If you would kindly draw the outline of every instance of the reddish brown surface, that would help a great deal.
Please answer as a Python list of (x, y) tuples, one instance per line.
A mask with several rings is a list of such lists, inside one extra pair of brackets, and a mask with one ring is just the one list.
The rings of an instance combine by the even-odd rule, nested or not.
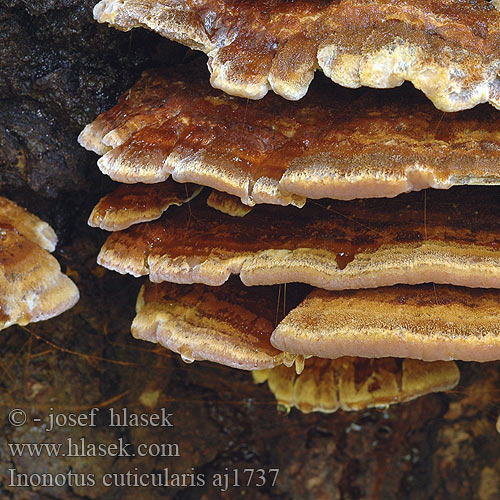
[[(102, 153), (102, 140), (116, 147), (99, 161), (101, 169), (115, 179), (127, 182), (159, 182), (172, 174), (176, 180), (204, 183), (242, 197), (247, 189), (251, 200), (254, 183), (269, 178), (283, 195), (291, 193), (313, 198), (327, 197), (348, 199), (357, 197), (393, 196), (402, 191), (428, 186), (443, 187), (464, 183), (499, 182), (500, 142), (496, 133), (500, 126), (500, 113), (487, 107), (457, 114), (443, 114), (410, 89), (388, 92), (372, 91), (344, 92), (322, 81), (316, 82), (307, 97), (297, 103), (291, 103), (272, 95), (258, 102), (229, 97), (209, 87), (204, 70), (187, 66), (166, 72), (149, 72), (128, 92), (123, 95), (116, 107), (100, 116), (82, 134), (82, 144)], [(282, 203), (273, 194), (274, 203)], [(347, 178), (352, 186), (342, 184)], [(255, 201), (262, 203), (256, 195)]]
[(133, 186), (125, 185), (121, 186), (111, 193), (102, 198), (96, 208), (95, 216), (99, 219), (103, 217), (107, 211), (134, 210), (138, 211), (142, 210), (146, 211), (150, 207), (160, 207), (171, 204), (180, 203), (188, 196), (192, 190), (192, 186), (176, 184), (171, 182), (152, 185), (144, 185), (138, 184)]
[[(59, 9), (47, 9), (58, 2), (11, 1), (5, 24), (7, 40), (0, 48), (7, 62), (2, 71), (7, 87), (7, 110), (13, 110), (8, 132), (27, 150), (29, 182), (48, 184), (57, 200), (43, 200), (33, 192), (18, 192), (16, 200), (29, 202), (32, 209), (56, 225), (64, 244), (57, 250), (61, 262), (77, 281), (84, 297), (72, 311), (53, 320), (2, 332), (0, 378), (0, 497), (12, 500), (78, 500), (92, 498), (103, 500), (201, 500), (244, 498), (254, 500), (498, 500), (500, 489), (500, 442), (495, 430), (499, 397), (498, 363), (461, 363), (462, 378), (460, 387), (450, 394), (434, 395), (384, 411), (374, 410), (351, 414), (303, 415), (294, 410), (287, 416), (278, 413), (268, 388), (252, 384), (249, 374), (203, 362), (186, 365), (161, 350), (148, 349), (129, 334), (140, 280), (105, 272), (94, 263), (104, 234), (86, 226), (86, 218), (103, 192), (102, 177), (91, 167), (97, 157), (83, 154), (74, 139), (81, 128), (135, 75), (146, 54), (154, 53), (155, 39), (147, 33), (122, 34), (95, 24), (90, 17), (94, 1), (67, 0)], [(26, 473), (94, 472), (99, 479), (104, 473), (134, 470), (147, 474), (165, 467), (179, 473), (190, 472), (192, 467), (209, 475), (239, 468), (280, 468), (276, 487), (230, 487), (225, 493), (210, 484), (193, 488), (128, 488), (112, 487), (46, 489), (9, 487), (8, 469), (13, 466)], [(36, 421), (16, 429), (8, 424), (7, 415), (12, 408), (24, 408), (47, 424), (50, 408), (66, 413), (86, 411), (98, 405), (104, 413), (112, 400), (116, 409), (153, 413), (164, 407), (175, 414), (175, 428), (110, 428), (103, 419), (96, 428), (60, 428), (50, 435)], [(181, 444), (181, 458), (143, 457), (9, 457), (7, 443), (63, 442), (70, 436), (76, 440), (84, 436), (92, 443), (113, 443), (122, 436), (135, 446), (144, 442)], [(70, 180), (79, 192), (68, 197), (63, 186), (75, 174), (89, 171), (89, 184)], [(145, 407), (140, 399), (144, 391), (160, 391), (156, 406)], [(7, 170), (2, 180), (12, 189), (17, 186)], [(54, 134), (41, 133), (39, 125), (49, 122)], [(40, 109), (49, 112), (34, 122), (27, 117), (40, 115)], [(162, 45), (163, 53), (172, 54), (177, 48)], [(37, 140), (25, 140), (27, 132)]]
[(94, 209), (89, 219), (89, 224), (93, 226), (108, 230), (116, 230), (123, 229), (138, 222), (153, 220), (159, 218), (163, 212), (173, 205), (181, 205), (198, 193), (201, 187), (189, 184), (179, 184), (169, 180), (162, 183), (152, 185), (136, 184), (132, 186), (122, 185), (101, 199)]
[(375, 250), (384, 244), (395, 246), (434, 240), (449, 244), (480, 245), (497, 250), (500, 244), (499, 199), (495, 188), (454, 188), (448, 191), (429, 191), (425, 193), (413, 193), (390, 199), (375, 199), (346, 202), (310, 202), (303, 208), (258, 206), (243, 218), (229, 216), (209, 208), (201, 196), (186, 206), (170, 210), (159, 221), (138, 225), (124, 231), (112, 234), (104, 245), (104, 251), (114, 252), (114, 260), (122, 259), (124, 267), (129, 263), (137, 268), (142, 266), (146, 255), (207, 259), (217, 256), (224, 258), (271, 249), (291, 249), (300, 248), (323, 249), (336, 253), (340, 264), (345, 265), (359, 252)]
[[(206, 31), (216, 40), (218, 36), (224, 36), (221, 29), (230, 27), (243, 38), (256, 37), (256, 33), (267, 33), (270, 40), (282, 43), (300, 31), (319, 40), (325, 36), (332, 25), (348, 31), (353, 31), (383, 23), (388, 15), (392, 16), (422, 29), (422, 18), (426, 15), (430, 18), (440, 18), (445, 21), (438, 32), (440, 36), (475, 49), (491, 47), (494, 41), (496, 12), (491, 3), (479, 0), (467, 0), (459, 4), (451, 0), (406, 0), (395, 4), (389, 0), (380, 0), (367, 2), (332, 0), (294, 0), (289, 2), (281, 0), (187, 0), (187, 5), (192, 17), (188, 22), (197, 18), (207, 27)], [(143, 3), (145, 12), (155, 6), (157, 0), (147, 0)], [(215, 17), (218, 22), (207, 26), (206, 20)], [(477, 40), (484, 40), (484, 46), (476, 47)], [(173, 7), (175, 3), (166, 1), (165, 6)], [(130, 7), (135, 7), (134, 2), (128, 1)]]
[(2, 273), (9, 275), (16, 271), (20, 271), (24, 262), (31, 260), (36, 260), (37, 256), (48, 255), (47, 252), (42, 249), (37, 245), (23, 236), (12, 226), (8, 224), (0, 224), (0, 264)]
[[(174, 329), (177, 322), (186, 321), (188, 328), (192, 327), (194, 338), (198, 329), (203, 328), (209, 332), (220, 336), (221, 343), (225, 341), (224, 337), (229, 332), (234, 335), (234, 341), (250, 351), (262, 351), (270, 356), (277, 356), (280, 352), (270, 344), (270, 338), (276, 323), (282, 317), (273, 305), (279, 293), (276, 287), (266, 287), (257, 290), (245, 287), (237, 281), (230, 281), (223, 287), (210, 287), (201, 285), (185, 286), (164, 283), (158, 284), (146, 283), (142, 297), (149, 314), (168, 313), (171, 324), (156, 325), (168, 331)], [(189, 341), (186, 337), (186, 350), (190, 349)], [(305, 297), (305, 292), (298, 296)], [(164, 319), (159, 314), (158, 319)], [(223, 330), (218, 326), (223, 325)]]
[[(270, 87), (287, 98), (298, 99), (304, 95), (317, 67), (321, 67), (327, 74), (339, 72), (331, 78), (354, 88), (360, 84), (385, 87), (395, 87), (405, 79), (412, 81), (442, 108), (464, 109), (478, 103), (473, 95), (486, 79), (493, 101), (498, 101), (498, 90), (494, 81), (494, 65), (499, 56), (500, 39), (498, 27), (499, 13), (489, 1), (469, 0), (458, 3), (451, 0), (360, 1), (268, 0), (251, 1), (221, 0), (188, 1), (183, 4), (170, 0), (159, 3), (155, 0), (103, 0), (95, 7), (95, 18), (124, 30), (144, 26), (163, 35), (209, 54), (213, 84), (233, 94), (260, 99)], [(381, 52), (388, 69), (388, 82), (370, 66), (363, 76), (364, 65)], [(418, 75), (426, 62), (444, 73), (435, 80), (443, 84), (443, 90), (425, 81), (428, 75)], [(386, 53), (400, 47), (403, 52), (394, 56), (403, 67), (398, 68)], [(343, 54), (356, 58), (365, 57), (358, 65), (340, 59)], [(320, 54), (325, 47), (334, 49), (330, 55)], [(446, 85), (447, 79), (456, 81), (456, 86)], [(453, 70), (459, 66), (461, 74)], [(489, 99), (483, 95), (481, 102)]]

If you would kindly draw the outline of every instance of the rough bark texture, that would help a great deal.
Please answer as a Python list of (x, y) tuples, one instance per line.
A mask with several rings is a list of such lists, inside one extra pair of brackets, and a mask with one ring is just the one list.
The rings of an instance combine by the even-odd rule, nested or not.
[[(135, 81), (143, 68), (178, 61), (186, 56), (184, 49), (143, 30), (124, 34), (96, 24), (91, 17), (92, 0), (4, 0), (0, 7), (0, 190), (53, 225), (61, 240), (56, 254), (64, 269), (79, 285), (83, 298), (76, 307), (56, 320), (2, 332), (0, 369), (0, 497), (8, 499), (204, 499), (244, 497), (254, 499), (492, 500), (500, 497), (500, 447), (495, 428), (499, 397), (498, 364), (461, 364), (462, 381), (457, 391), (446, 395), (433, 395), (384, 411), (303, 415), (294, 410), (287, 416), (277, 412), (272, 396), (265, 386), (254, 385), (249, 374), (205, 363), (185, 364), (161, 348), (132, 339), (129, 330), (140, 281), (105, 271), (94, 263), (105, 234), (85, 224), (93, 205), (110, 186), (94, 165), (97, 158), (76, 145), (76, 136), (84, 125), (115, 102), (117, 95)], [(7, 443), (64, 443), (69, 436), (75, 441), (83, 437), (90, 443), (115, 443), (121, 438), (137, 451), (140, 443), (179, 444), (179, 457), (69, 457), (14, 457)], [(101, 479), (105, 473), (151, 474), (168, 467), (170, 473), (203, 473), (206, 485), (194, 487), (105, 487)], [(95, 487), (13, 487), (8, 468), (21, 473), (95, 474)], [(131, 412), (156, 412), (164, 406), (172, 416), (173, 427), (110, 427), (108, 407)], [(100, 407), (96, 427), (61, 427), (47, 433), (48, 413), (88, 413), (92, 407)], [(28, 424), (16, 428), (8, 423), (8, 413), (18, 407), (28, 413)], [(215, 474), (229, 474), (234, 485), (234, 469), (239, 469), (239, 486), (219, 487), (212, 484)], [(249, 473), (245, 469), (266, 469), (266, 485), (259, 488), (256, 476), (246, 488)], [(268, 468), (280, 468), (276, 486), (270, 487)]]

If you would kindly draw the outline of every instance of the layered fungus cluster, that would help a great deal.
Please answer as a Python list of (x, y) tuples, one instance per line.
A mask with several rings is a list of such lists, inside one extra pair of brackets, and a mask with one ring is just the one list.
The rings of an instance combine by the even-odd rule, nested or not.
[(53, 317), (72, 307), (79, 300), (79, 293), (74, 283), (62, 273), (58, 261), (49, 253), (54, 251), (57, 241), (56, 234), (49, 225), (6, 198), (0, 196), (0, 330), (15, 324), (23, 325)]
[[(158, 343), (180, 354), (185, 361), (207, 360), (254, 372), (254, 380), (267, 383), (281, 405), (308, 411), (354, 410), (406, 401), (427, 393), (450, 389), (458, 383), (459, 373), (454, 360), (485, 361), (500, 360), (500, 198), (497, 186), (500, 182), (500, 108), (500, 13), (495, 2), (435, 0), (300, 0), (293, 2), (281, 0), (102, 0), (94, 9), (95, 18), (125, 31), (141, 25), (207, 54), (210, 76), (199, 59), (176, 67), (148, 71), (116, 104), (82, 131), (79, 143), (100, 155), (99, 168), (122, 186), (98, 202), (88, 223), (111, 232), (97, 260), (108, 269), (149, 278), (140, 293), (131, 332), (138, 338)], [(407, 86), (388, 92), (367, 89), (349, 90), (312, 76), (317, 68), (343, 87), (397, 87), (407, 80), (423, 93)]]

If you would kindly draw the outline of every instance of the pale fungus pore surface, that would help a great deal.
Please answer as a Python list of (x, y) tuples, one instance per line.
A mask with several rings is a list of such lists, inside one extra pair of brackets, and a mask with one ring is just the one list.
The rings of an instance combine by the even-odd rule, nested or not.
[(233, 274), (239, 274), (244, 285), (269, 285), (279, 283), (300, 282), (331, 290), (370, 288), (399, 284), (438, 283), (469, 287), (500, 288), (500, 201), (495, 188), (477, 187), (407, 194), (389, 199), (308, 202), (305, 208), (258, 206), (244, 217), (232, 217), (208, 207), (202, 195), (186, 206), (172, 208), (156, 221), (138, 225), (110, 235), (100, 251), (98, 262), (109, 269), (138, 276), (148, 275), (152, 282), (202, 283), (214, 286), (222, 285)]
[(317, 68), (339, 85), (353, 88), (364, 86), (383, 88), (395, 87), (408, 80), (443, 111), (463, 110), (484, 102), (500, 108), (500, 82), (497, 74), (500, 64), (500, 14), (497, 1), (457, 0), (301, 0), (292, 2), (281, 0), (241, 1), (236, 0), (102, 0), (93, 8), (96, 20), (126, 31), (139, 26), (208, 54), (212, 85), (230, 94), (260, 100), (270, 89), (289, 100), (301, 99), (306, 93)]
[(93, 227), (97, 227), (109, 231), (117, 231), (125, 229), (134, 224), (158, 219), (170, 206), (179, 206), (190, 201), (201, 192), (202, 187), (190, 184), (180, 184), (169, 180), (162, 183), (150, 185), (143, 184), (127, 185), (121, 185), (116, 190), (102, 198), (91, 213), (88, 223)]
[(211, 88), (203, 77), (205, 70), (196, 65), (182, 65), (167, 71), (147, 71), (131, 90), (121, 96), (117, 105), (101, 115), (83, 130), (79, 138), (81, 145), (102, 155), (98, 162), (100, 169), (114, 180), (126, 183), (159, 183), (171, 176), (175, 181), (201, 184), (237, 196), (247, 205), (268, 204), (303, 206), (306, 198), (348, 199), (392, 196), (429, 187), (443, 189), (462, 184), (500, 184), (500, 114), (492, 108), (483, 106), (460, 114), (442, 114), (418, 93), (407, 88), (383, 93), (367, 89), (354, 92), (334, 87), (323, 79), (316, 82), (303, 100), (293, 103), (272, 95), (258, 102), (231, 97)]
[(180, 354), (185, 361), (207, 360), (236, 368), (248, 370), (268, 368), (276, 366), (283, 362), (283, 353), (271, 345), (270, 337), (274, 328), (276, 312), (273, 306), (276, 300), (275, 290), (268, 287), (261, 290), (249, 289), (234, 281), (228, 283), (223, 287), (209, 287), (201, 285), (187, 286), (176, 285), (167, 283), (157, 284), (148, 283), (141, 289), (136, 308), (137, 313), (132, 325), (132, 334), (137, 338), (160, 344), (165, 347)]
[(398, 286), (365, 290), (350, 290), (334, 292), (316, 289), (297, 307), (288, 314), (274, 331), (271, 340), (273, 346), (291, 353), (329, 358), (337, 358), (341, 356), (358, 356), (370, 358), (389, 357), (403, 357), (427, 361), (448, 360), (478, 361), (482, 362), (500, 360), (500, 291), (491, 289), (476, 289), (428, 284), (417, 286)]
[(357, 411), (372, 407), (385, 407), (392, 404), (405, 402), (430, 393), (450, 390), (458, 384), (460, 375), (457, 365), (453, 361), (429, 363), (417, 360), (388, 358), (380, 359), (365, 359), (353, 357), (343, 357), (333, 360), (311, 357), (305, 361), (304, 370), (298, 375), (294, 369), (282, 365), (271, 369), (253, 371), (254, 380), (258, 383), (266, 382), (276, 398), (278, 405), (287, 409), (294, 407), (307, 414), (314, 411), (330, 413), (341, 409), (345, 411)]
[(57, 240), (52, 228), (32, 214), (4, 198), (0, 197), (0, 330), (15, 324), (25, 325), (31, 322), (44, 320), (57, 315), (72, 307), (78, 300), (80, 294), (72, 281), (62, 273), (58, 262), (47, 250), (53, 250)]
[(212, 190), (207, 199), (207, 204), (208, 206), (228, 215), (239, 217), (243, 217), (251, 211), (253, 207), (244, 204), (236, 197), (220, 191)]

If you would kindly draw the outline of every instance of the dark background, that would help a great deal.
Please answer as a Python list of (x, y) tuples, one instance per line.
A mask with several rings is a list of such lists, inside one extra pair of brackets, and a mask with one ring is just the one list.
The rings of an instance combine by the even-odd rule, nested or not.
[[(105, 233), (87, 227), (86, 220), (94, 204), (113, 184), (98, 172), (95, 155), (85, 151), (75, 142), (81, 128), (114, 104), (119, 94), (131, 86), (143, 69), (156, 65), (175, 64), (193, 56), (183, 48), (142, 29), (125, 34), (93, 22), (91, 11), (95, 0), (0, 0), (0, 191), (48, 221), (56, 230), (61, 241), (55, 254), (64, 269), (78, 284), (83, 298), (75, 308), (55, 320), (0, 332), (0, 497), (7, 499), (213, 499), (217, 498), (385, 500), (416, 499), (492, 500), (500, 498), (500, 438), (494, 429), (500, 402), (498, 364), (460, 364), (463, 379), (457, 390), (447, 395), (436, 394), (391, 409), (347, 413), (302, 415), (294, 409), (288, 416), (278, 413), (272, 396), (265, 386), (254, 386), (250, 374), (206, 363), (183, 364), (175, 355), (147, 343), (133, 340), (129, 331), (140, 281), (100, 269), (94, 262)], [(167, 467), (171, 473), (203, 473), (207, 478), (236, 469), (280, 468), (276, 486), (234, 487), (225, 492), (212, 486), (155, 488), (96, 487), (26, 488), (9, 486), (8, 468), (27, 473), (92, 473), (98, 478), (109, 472), (151, 473)], [(138, 412), (155, 411), (164, 406), (173, 414), (174, 428), (112, 428), (101, 418), (98, 428), (66, 427), (48, 434), (43, 425), (32, 422), (16, 429), (8, 424), (7, 415), (12, 408), (23, 408), (31, 418), (45, 418), (50, 411), (85, 413), (96, 405), (104, 416), (110, 405)], [(131, 443), (178, 443), (181, 456), (176, 458), (101, 457), (13, 458), (6, 443), (61, 442), (70, 437), (97, 443), (112, 443), (121, 438)]]

